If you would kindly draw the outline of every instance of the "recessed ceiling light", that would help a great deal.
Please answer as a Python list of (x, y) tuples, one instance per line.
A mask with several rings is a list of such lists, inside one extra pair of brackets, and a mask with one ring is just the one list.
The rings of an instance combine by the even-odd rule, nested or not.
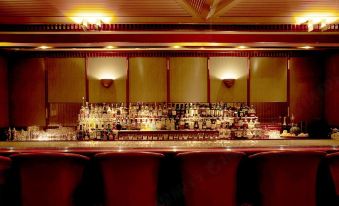
[(309, 46), (302, 46), (297, 48), (304, 49), (313, 49), (315, 47)]
[(242, 45), (240, 46), (235, 47), (238, 49), (247, 49), (249, 47)]
[(172, 48), (177, 49), (181, 48), (181, 46), (177, 45), (173, 46), (172, 47)]
[(37, 47), (37, 49), (48, 49), (52, 47), (49, 46), (44, 45)]
[(117, 47), (113, 46), (109, 45), (109, 46), (104, 47), (107, 49), (113, 49)]

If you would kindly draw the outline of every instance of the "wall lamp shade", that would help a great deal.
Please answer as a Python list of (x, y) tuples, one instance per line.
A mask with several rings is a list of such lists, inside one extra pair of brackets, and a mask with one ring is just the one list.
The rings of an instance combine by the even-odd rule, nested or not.
[(100, 81), (102, 86), (106, 88), (108, 88), (112, 85), (113, 81), (113, 79), (101, 79)]
[(235, 79), (223, 79), (223, 81), (224, 85), (228, 88), (230, 88), (234, 85), (235, 81)]

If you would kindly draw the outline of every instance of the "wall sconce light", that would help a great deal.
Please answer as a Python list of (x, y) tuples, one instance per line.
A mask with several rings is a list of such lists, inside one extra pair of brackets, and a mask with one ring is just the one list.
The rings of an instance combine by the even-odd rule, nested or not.
[(108, 88), (112, 85), (113, 81), (113, 79), (101, 79), (100, 81), (102, 86), (106, 88)]
[(235, 79), (223, 79), (223, 81), (224, 85), (228, 88), (230, 88), (234, 85), (235, 81)]

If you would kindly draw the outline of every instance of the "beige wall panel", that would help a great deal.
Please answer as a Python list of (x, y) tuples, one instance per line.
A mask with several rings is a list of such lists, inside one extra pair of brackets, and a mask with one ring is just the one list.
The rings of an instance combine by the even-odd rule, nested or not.
[(275, 57), (254, 57), (250, 59), (250, 94), (250, 102), (287, 102), (287, 58)]
[(130, 99), (129, 97), (130, 102), (163, 102), (167, 101), (167, 77), (166, 62), (166, 58), (158, 58), (140, 57), (135, 58), (129, 58), (129, 77)]
[(25, 59), (17, 59), (13, 60), (10, 70), (10, 117), (11, 125), (18, 127), (23, 127), (32, 125), (45, 126), (46, 123), (45, 118), (45, 66), (43, 58), (29, 58)]
[(291, 113), (295, 116), (295, 121), (310, 121), (314, 119), (322, 118), (323, 114), (323, 99), (324, 95), (323, 84), (323, 75), (322, 70), (324, 66), (323, 62), (321, 58), (313, 57), (309, 57), (305, 58), (290, 58), (290, 75), (291, 79), (290, 86), (290, 93), (291, 97), (290, 108)]
[(82, 102), (82, 99), (85, 95), (85, 58), (46, 58), (46, 67), (48, 74), (48, 102), (58, 102), (60, 103), (65, 102)]
[(339, 111), (338, 107), (339, 103), (339, 53), (330, 56), (327, 60), (326, 76), (325, 87), (325, 113), (326, 119), (330, 125), (337, 127), (339, 126)]
[(172, 102), (207, 102), (207, 58), (193, 57), (180, 57), (176, 58), (170, 58), (170, 97)]
[[(126, 91), (127, 69), (127, 58), (103, 57), (98, 58), (89, 58), (87, 68), (87, 74), (89, 82), (89, 100), (91, 103), (112, 102), (126, 102)], [(113, 79), (114, 81), (110, 88), (106, 88), (101, 85), (100, 79)]]
[[(248, 66), (247, 57), (211, 57), (209, 61), (210, 75), (210, 97), (211, 102), (247, 102), (247, 88)], [(236, 79), (234, 86), (228, 89), (223, 83), (223, 79)]]
[(3, 127), (8, 127), (9, 123), (8, 108), (8, 77), (7, 62), (5, 58), (1, 57), (0, 58), (0, 102), (0, 128)]

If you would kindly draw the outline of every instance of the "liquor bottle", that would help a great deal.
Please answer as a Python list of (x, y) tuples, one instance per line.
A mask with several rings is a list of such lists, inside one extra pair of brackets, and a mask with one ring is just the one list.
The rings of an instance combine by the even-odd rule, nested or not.
[(171, 104), (168, 104), (168, 117), (169, 119), (172, 118), (172, 108)]
[(283, 118), (282, 128), (281, 131), (282, 129), (281, 133), (288, 132), (288, 128), (286, 119), (287, 119), (285, 115)]
[(195, 120), (194, 123), (194, 129), (196, 130), (200, 129), (199, 128), (198, 120)]
[[(179, 106), (177, 103), (176, 106), (174, 103), (172, 106), (172, 117), (175, 118), (179, 110)], [(175, 105), (175, 109), (174, 110), (174, 105)]]

